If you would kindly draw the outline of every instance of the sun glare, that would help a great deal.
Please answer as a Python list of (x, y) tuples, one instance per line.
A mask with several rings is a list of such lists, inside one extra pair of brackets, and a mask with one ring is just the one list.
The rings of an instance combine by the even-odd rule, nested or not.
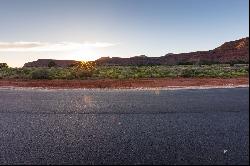
[(83, 47), (82, 47), (74, 51), (69, 52), (69, 58), (73, 60), (84, 61), (92, 61), (97, 59), (98, 57), (96, 48), (85, 46)]

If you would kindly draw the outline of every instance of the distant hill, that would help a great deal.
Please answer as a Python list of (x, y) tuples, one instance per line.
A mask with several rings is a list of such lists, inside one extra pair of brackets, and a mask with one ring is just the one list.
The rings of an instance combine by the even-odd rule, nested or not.
[(249, 63), (249, 37), (247, 37), (242, 39), (234, 41), (227, 42), (220, 46), (212, 50), (206, 51), (201, 51), (186, 53), (175, 54), (171, 53), (164, 55), (166, 56), (158, 57), (152, 57), (140, 56), (128, 58), (124, 58), (114, 57), (112, 58), (104, 57), (97, 60), (96, 61), (98, 65), (166, 65), (189, 64), (201, 64), (224, 63)]
[[(227, 42), (216, 48), (212, 50), (206, 51), (200, 51), (187, 53), (183, 53), (177, 54), (169, 53), (164, 56), (158, 57), (148, 57), (144, 55), (137, 56), (129, 58), (111, 57), (113, 58), (107, 57), (103, 57), (95, 61), (97, 65), (101, 66), (106, 65), (110, 66), (114, 65), (118, 65), (122, 66), (131, 65), (137, 66), (142, 65), (167, 65), (190, 64), (203, 64), (226, 63), (249, 63), (249, 36), (238, 40)], [(67, 67), (78, 61), (70, 60), (61, 60), (43, 59), (39, 59), (39, 60), (31, 62), (24, 64), (24, 67), (48, 67), (50, 62), (53, 61), (55, 64), (55, 66), (62, 67)]]
[(29, 62), (24, 64), (24, 67), (49, 67), (50, 63), (53, 62), (53, 65), (56, 67), (67, 67), (76, 62), (78, 61), (70, 60), (62, 60), (46, 59), (38, 59), (37, 61)]

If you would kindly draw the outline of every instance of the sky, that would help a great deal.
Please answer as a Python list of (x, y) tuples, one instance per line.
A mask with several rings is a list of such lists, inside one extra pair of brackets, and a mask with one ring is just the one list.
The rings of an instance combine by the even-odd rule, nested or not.
[(157, 56), (163, 56), (168, 53), (176, 53), (211, 50), (227, 41), (230, 41), (249, 36), (249, 0), (0, 0), (0, 63), (5, 62), (12, 67), (21, 67), (24, 63), (41, 59), (58, 59), (93, 60), (103, 57), (129, 57), (143, 55), (152, 57)]

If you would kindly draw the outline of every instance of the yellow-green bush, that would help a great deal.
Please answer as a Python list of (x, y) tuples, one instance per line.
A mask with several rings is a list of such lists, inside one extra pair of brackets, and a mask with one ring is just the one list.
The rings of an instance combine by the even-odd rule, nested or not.
[(177, 77), (231, 77), (248, 76), (249, 70), (249, 66), (247, 65), (237, 66), (237, 67), (225, 65), (217, 64), (219, 65), (204, 65), (200, 66), (190, 65), (163, 66), (107, 66), (97, 67), (93, 64), (82, 63), (68, 68), (60, 68), (56, 67), (46, 68), (0, 68), (0, 78), (3, 79), (93, 79), (114, 79), (147, 78), (154, 78)]

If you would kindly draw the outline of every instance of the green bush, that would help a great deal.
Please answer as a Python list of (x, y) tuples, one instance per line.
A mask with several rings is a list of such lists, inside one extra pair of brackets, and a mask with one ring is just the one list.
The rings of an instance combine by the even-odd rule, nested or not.
[(0, 68), (8, 68), (8, 67), (7, 63), (0, 63)]
[(48, 64), (48, 67), (55, 67), (56, 65), (55, 61), (51, 60)]
[(184, 77), (194, 77), (195, 76), (195, 72), (197, 72), (193, 69), (185, 69), (181, 72), (181, 76)]
[(50, 75), (48, 70), (46, 69), (40, 69), (33, 71), (31, 74), (31, 78), (34, 79), (50, 79)]
[(80, 70), (75, 73), (76, 74), (76, 78), (85, 79), (83, 78), (91, 77), (93, 73), (90, 71), (84, 70)]
[(93, 67), (86, 64), (82, 64), (84, 65), (67, 68), (57, 68), (53, 67), (49, 68), (0, 68), (0, 78), (5, 79), (60, 79), (84, 79), (88, 78), (103, 79), (114, 79), (147, 78), (155, 78), (178, 77), (232, 77), (247, 76), (249, 72), (249, 65), (243, 65), (233, 66), (220, 64), (212, 65), (203, 65), (199, 66), (191, 65), (162, 66), (105, 66)]

